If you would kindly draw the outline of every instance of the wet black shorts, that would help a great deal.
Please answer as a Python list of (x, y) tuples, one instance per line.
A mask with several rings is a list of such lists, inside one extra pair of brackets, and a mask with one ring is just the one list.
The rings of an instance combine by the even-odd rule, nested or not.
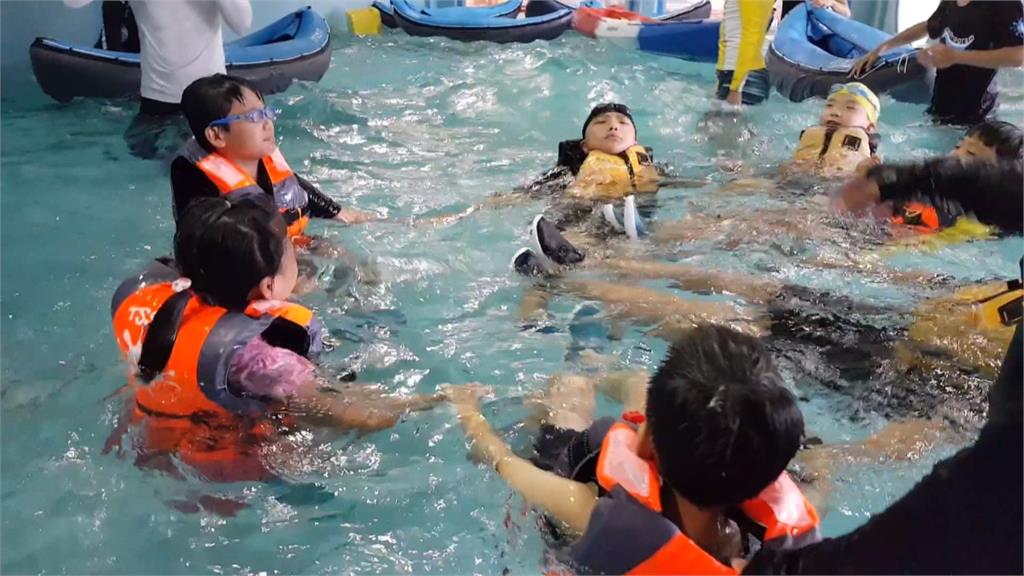
[[(742, 104), (747, 105), (759, 104), (769, 98), (771, 87), (768, 74), (766, 69), (757, 69), (749, 72), (742, 86)], [(718, 84), (716, 92), (717, 99), (725, 100), (729, 93), (734, 71), (730, 70), (717, 70), (717, 76)]]
[(596, 465), (599, 446), (592, 446), (588, 431), (559, 428), (548, 424), (543, 424), (534, 442), (535, 456), (530, 460), (539, 468), (556, 473), (560, 476), (580, 482), (594, 482), (596, 478)]

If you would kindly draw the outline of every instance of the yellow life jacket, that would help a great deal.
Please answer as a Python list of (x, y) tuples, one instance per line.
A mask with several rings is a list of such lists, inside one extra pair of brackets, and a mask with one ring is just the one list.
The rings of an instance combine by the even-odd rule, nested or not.
[[(1007, 346), (1011, 341), (1015, 325), (1021, 321), (1024, 296), (1020, 280), (992, 282), (965, 287), (946, 297), (925, 300), (915, 311), (914, 320), (908, 328), (908, 341), (916, 344), (912, 347), (901, 346), (896, 348), (897, 358), (906, 366), (917, 366), (930, 370), (933, 362), (940, 366), (949, 359), (959, 366), (993, 376), (997, 373)], [(914, 347), (931, 351), (926, 354), (915, 351)]]
[(963, 288), (955, 292), (955, 298), (972, 302), (972, 322), (975, 327), (993, 330), (1006, 330), (1009, 335), (1013, 325), (1021, 320), (1024, 303), (1024, 291), (1020, 279), (1005, 282), (991, 283)]
[(874, 147), (874, 138), (863, 129), (858, 127), (845, 127), (831, 128), (824, 126), (813, 126), (801, 132), (798, 146), (793, 156), (793, 160), (802, 164), (809, 164), (822, 171), (828, 176), (845, 176), (853, 173), (859, 162), (871, 157)]
[(589, 152), (576, 177), (577, 185), (589, 190), (585, 195), (593, 194), (600, 196), (624, 196), (637, 191), (655, 191), (653, 185), (659, 178), (649, 149), (640, 145), (635, 145), (617, 155), (596, 151)]

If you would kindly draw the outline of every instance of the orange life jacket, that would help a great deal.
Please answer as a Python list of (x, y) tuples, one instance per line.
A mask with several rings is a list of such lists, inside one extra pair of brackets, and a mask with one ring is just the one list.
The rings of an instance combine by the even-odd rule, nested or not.
[(892, 224), (899, 225), (908, 226), (921, 233), (932, 233), (941, 230), (944, 226), (936, 208), (928, 204), (917, 202), (907, 202), (897, 206), (890, 220)]
[[(731, 567), (723, 564), (702, 549), (660, 513), (660, 478), (656, 467), (636, 454), (637, 433), (631, 426), (620, 422), (613, 425), (604, 436), (597, 464), (597, 481), (608, 493), (595, 509), (583, 540), (574, 547), (573, 562), (584, 569), (597, 572), (635, 574), (737, 574)], [(820, 539), (818, 514), (785, 472), (755, 498), (740, 504), (742, 513), (764, 529), (764, 543), (783, 548), (803, 545)]]
[[(275, 203), (288, 225), (288, 236), (294, 238), (301, 236), (309, 220), (306, 211), (308, 196), (277, 147), (272, 154), (261, 159), (273, 186), (273, 194)], [(193, 137), (183, 147), (180, 154), (204, 173), (223, 195), (238, 198), (265, 193), (253, 177), (248, 174), (229, 159), (215, 152), (207, 152)]]
[[(250, 305), (243, 313), (204, 303), (202, 299), (193, 295), (186, 306), (167, 362), (161, 374), (147, 384), (136, 382), (133, 421), (142, 426), (140, 454), (151, 456), (174, 455), (208, 480), (225, 482), (262, 480), (270, 476), (259, 460), (258, 450), (277, 435), (278, 427), (266, 416), (277, 407), (270, 399), (236, 396), (229, 387), (228, 370), (233, 354), (257, 337), (273, 331), (289, 337), (275, 338), (275, 343), (312, 358), (322, 349), (319, 325), (311, 311), (299, 305), (281, 302), (262, 302)], [(162, 306), (182, 288), (177, 270), (158, 260), (142, 273), (124, 281), (115, 293), (111, 306), (114, 332), (118, 346), (132, 366), (136, 366), (151, 323)]]

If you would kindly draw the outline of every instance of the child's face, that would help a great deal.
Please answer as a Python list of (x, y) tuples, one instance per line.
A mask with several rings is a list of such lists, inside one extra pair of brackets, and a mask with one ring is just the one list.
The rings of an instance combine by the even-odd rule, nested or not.
[[(257, 160), (273, 153), (276, 146), (273, 120), (265, 119), (259, 122), (252, 122), (245, 120), (237, 120), (230, 123), (229, 130), (219, 126), (207, 128), (207, 138), (220, 154), (233, 159), (247, 161)], [(243, 101), (234, 101), (227, 117), (263, 108), (265, 104), (257, 95), (247, 88), (243, 88)]]
[(986, 145), (976, 137), (968, 135), (961, 139), (952, 151), (951, 156), (965, 160), (978, 160), (993, 163), (997, 162), (998, 158), (996, 149)]
[(634, 125), (628, 116), (615, 112), (607, 112), (597, 116), (587, 125), (582, 146), (585, 152), (600, 151), (609, 154), (619, 154), (636, 144), (636, 133)]
[(837, 94), (828, 99), (819, 120), (821, 125), (832, 127), (859, 127), (869, 132), (874, 129), (867, 112), (854, 96), (846, 94)]

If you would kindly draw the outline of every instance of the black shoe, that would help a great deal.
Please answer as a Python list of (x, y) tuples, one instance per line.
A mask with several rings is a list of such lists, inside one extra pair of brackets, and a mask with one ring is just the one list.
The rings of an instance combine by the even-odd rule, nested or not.
[(539, 256), (532, 250), (528, 248), (521, 248), (515, 255), (512, 262), (512, 267), (517, 273), (527, 276), (546, 276), (549, 272), (548, 268), (543, 258)]
[(551, 261), (559, 265), (567, 265), (578, 264), (584, 260), (584, 255), (565, 239), (555, 225), (545, 219), (542, 215), (537, 215), (530, 226), (531, 237), (535, 250)]

